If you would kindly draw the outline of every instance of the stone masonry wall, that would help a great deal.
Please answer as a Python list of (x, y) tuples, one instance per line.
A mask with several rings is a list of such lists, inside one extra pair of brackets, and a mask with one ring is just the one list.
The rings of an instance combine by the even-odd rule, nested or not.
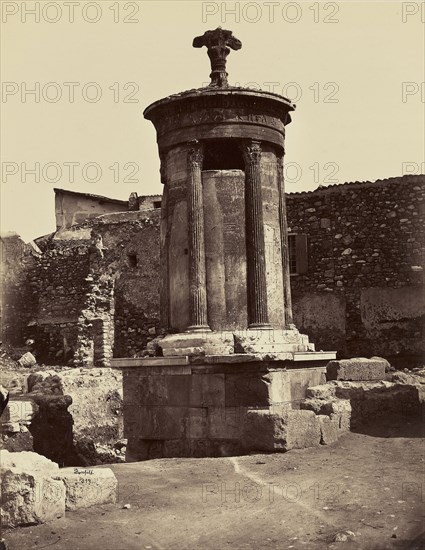
[(70, 364), (76, 366), (107, 366), (113, 354), (123, 356), (132, 356), (142, 351), (148, 341), (154, 338), (159, 326), (159, 210), (150, 212), (129, 212), (105, 215), (57, 234), (29, 274), (31, 282), (37, 286), (38, 300), (34, 309), (37, 361), (49, 364)]
[(103, 216), (96, 224), (96, 229), (102, 237), (104, 249), (104, 258), (98, 261), (97, 266), (93, 266), (93, 272), (102, 278), (113, 277), (115, 300), (114, 321), (115, 329), (113, 351), (114, 357), (126, 357), (140, 354), (150, 340), (158, 333), (160, 309), (159, 298), (159, 237), (160, 209), (134, 212)]
[(335, 349), (347, 356), (380, 354), (389, 357), (401, 355), (419, 355), (424, 352), (423, 323), (425, 312), (423, 285), (423, 244), (425, 240), (424, 210), (425, 176), (405, 176), (371, 183), (353, 183), (323, 188), (312, 192), (289, 194), (287, 200), (290, 233), (307, 235), (308, 268), (306, 273), (291, 276), (295, 321), (300, 330), (308, 334), (318, 349)]
[(90, 270), (90, 259), (87, 246), (82, 245), (77, 247), (68, 248), (60, 247), (45, 252), (38, 260), (36, 267), (32, 270), (30, 279), (38, 294), (38, 302), (35, 315), (36, 325), (36, 332), (35, 337), (38, 362), (65, 364), (71, 359), (77, 343), (79, 330), (78, 323), (81, 312), (85, 306), (89, 285), (87, 280)]
[(0, 273), (1, 307), (0, 319), (1, 331), (1, 340), (16, 346), (21, 346), (30, 334), (28, 325), (32, 322), (38, 294), (37, 288), (30, 276), (31, 271), (36, 264), (38, 254), (37, 249), (30, 244), (25, 244), (17, 234), (5, 234), (0, 241)]

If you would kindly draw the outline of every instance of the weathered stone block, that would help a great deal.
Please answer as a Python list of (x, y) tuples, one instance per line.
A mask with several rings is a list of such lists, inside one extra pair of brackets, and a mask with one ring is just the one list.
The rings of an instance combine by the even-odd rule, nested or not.
[(188, 404), (191, 391), (191, 375), (185, 375), (176, 376), (170, 375), (160, 375), (158, 376), (150, 376), (140, 378), (136, 392), (136, 401), (143, 405), (162, 406), (180, 406), (183, 404)]
[(149, 458), (148, 454), (149, 448), (145, 441), (136, 437), (128, 438), (128, 442), (126, 447), (125, 458), (125, 462), (134, 462), (147, 460)]
[(344, 432), (349, 431), (351, 426), (352, 408), (350, 401), (342, 399), (337, 399), (331, 403), (331, 412), (330, 416), (331, 420), (336, 423), (340, 431)]
[[(241, 454), (243, 450), (240, 440), (236, 440), (216, 439), (212, 440), (210, 439), (206, 441), (205, 449), (206, 453), (201, 456), (208, 457), (233, 456)], [(191, 456), (195, 456), (193, 453)]]
[(131, 430), (125, 432), (125, 436), (129, 438), (136, 436), (143, 439), (176, 439), (184, 437), (189, 414), (187, 407), (144, 407), (140, 406), (135, 408), (134, 415), (131, 420), (133, 423)]
[(348, 359), (336, 361), (330, 361), (327, 366), (327, 373), (326, 371), (327, 380), (348, 380), (352, 381), (365, 380), (381, 380), (385, 379), (385, 371), (387, 363), (386, 359), (378, 359), (354, 358), (352, 359)]
[(207, 408), (189, 408), (188, 411), (187, 428), (185, 434), (187, 438), (192, 439), (199, 439), (206, 438), (208, 430), (207, 421)]
[(335, 396), (335, 386), (332, 384), (324, 384), (320, 385), (307, 388), (305, 392), (305, 396), (306, 398), (329, 399)]
[[(216, 440), (206, 439), (191, 439), (183, 440), (167, 440), (162, 442), (162, 457), (209, 457), (232, 456), (241, 452), (241, 446), (239, 441), (235, 440), (215, 439)], [(149, 458), (153, 458), (152, 451), (151, 449)]]
[(325, 415), (329, 417), (336, 425), (340, 431), (349, 431), (350, 429), (352, 408), (349, 400), (345, 399), (335, 399), (337, 398), (325, 399), (309, 398), (300, 403), (301, 409), (311, 411), (320, 416)]
[(407, 415), (414, 415), (421, 414), (421, 396), (422, 390), (420, 385), (401, 384), (393, 383), (387, 381), (375, 382), (355, 382), (339, 381), (335, 383), (336, 395), (350, 400), (352, 408), (351, 422), (353, 426), (358, 426), (376, 417), (388, 414)]
[(268, 384), (269, 403), (273, 404), (279, 404), (290, 403), (291, 399), (291, 384), (288, 378), (288, 373), (282, 369), (278, 371), (274, 371), (267, 374), (263, 378)]
[(224, 407), (225, 403), (225, 374), (200, 374), (195, 374), (190, 377), (191, 379), (190, 405), (197, 407)]
[(276, 414), (272, 414), (267, 410), (252, 410), (247, 412), (243, 436), (243, 442), (244, 446), (247, 451), (259, 451), (263, 452), (274, 451), (287, 451), (294, 448), (303, 448), (320, 445), (321, 434), (319, 421), (317, 417), (312, 411), (302, 410), (287, 411), (281, 415)]
[(373, 356), (369, 359), (374, 360), (376, 360), (384, 362), (385, 366), (385, 370), (387, 373), (391, 371), (392, 369), (391, 365), (389, 361), (382, 357), (377, 356)]
[(251, 374), (245, 373), (240, 373), (236, 374), (225, 374), (225, 403), (226, 407), (252, 406), (263, 407), (267, 407), (271, 402), (269, 391), (271, 383), (268, 374), (255, 373)]
[(65, 504), (66, 510), (75, 510), (81, 508), (86, 508), (91, 506), (111, 503), (115, 503), (117, 499), (117, 492), (118, 482), (112, 470), (105, 468), (100, 469), (67, 468), (63, 468), (55, 475), (55, 479), (63, 481), (66, 491), (66, 497)]
[(313, 412), (300, 410), (295, 410), (287, 413), (286, 422), (286, 443), (285, 450), (289, 450), (295, 448), (303, 448), (320, 445), (320, 425), (316, 415)]
[(208, 437), (214, 439), (224, 439), (231, 440), (240, 439), (242, 428), (246, 413), (246, 408), (240, 407), (222, 407), (218, 408), (208, 408)]
[(290, 369), (282, 371), (274, 371), (270, 373), (271, 379), (271, 384), (270, 393), (273, 403), (292, 403), (292, 408), (298, 408), (298, 404), (304, 399), (310, 386), (316, 386), (325, 380), (324, 368), (303, 368), (301, 369)]
[(313, 411), (317, 415), (331, 415), (331, 401), (332, 400), (328, 399), (308, 398), (300, 403), (300, 409)]
[(58, 465), (37, 453), (27, 452), (12, 453), (3, 449), (0, 453), (1, 475), (1, 519), (3, 527), (14, 527), (41, 523), (65, 515), (65, 487), (62, 481), (53, 479), (59, 470)]
[(333, 443), (338, 440), (338, 433), (339, 431), (337, 423), (328, 416), (324, 415), (320, 415), (317, 417), (319, 421), (321, 434), (321, 438), (320, 443), (324, 445), (328, 445)]

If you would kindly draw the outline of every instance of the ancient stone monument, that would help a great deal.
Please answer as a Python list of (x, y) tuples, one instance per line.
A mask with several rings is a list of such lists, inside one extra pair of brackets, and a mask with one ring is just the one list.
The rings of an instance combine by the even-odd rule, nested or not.
[(162, 456), (209, 456), (239, 453), (257, 449), (255, 438), (256, 417), (266, 418), (266, 442), (258, 445), (266, 450), (283, 448), (272, 425), (277, 420), (280, 425), (304, 395), (306, 387), (320, 383), (324, 377), (324, 365), (336, 355), (332, 352), (314, 352), (314, 346), (294, 326), (292, 316), (283, 170), (285, 128), (295, 107), (288, 99), (273, 93), (231, 86), (227, 82), (226, 58), (230, 51), (240, 49), (242, 45), (229, 31), (219, 28), (194, 39), (193, 47), (206, 46), (211, 63), (211, 85), (164, 98), (146, 108), (144, 115), (156, 128), (164, 189), (161, 228), (161, 321), (167, 335), (158, 342), (159, 358), (114, 359), (113, 365), (124, 369), (124, 417), (129, 461)]

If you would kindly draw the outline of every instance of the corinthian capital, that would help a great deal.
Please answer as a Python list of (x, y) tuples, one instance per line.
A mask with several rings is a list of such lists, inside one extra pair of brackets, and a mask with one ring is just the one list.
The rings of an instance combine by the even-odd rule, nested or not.
[(188, 150), (187, 154), (188, 164), (189, 168), (198, 168), (202, 169), (203, 157), (203, 146), (199, 141), (195, 140), (188, 143)]
[(252, 140), (247, 140), (241, 143), (241, 148), (245, 164), (259, 164), (261, 160), (261, 154), (262, 150), (260, 141)]

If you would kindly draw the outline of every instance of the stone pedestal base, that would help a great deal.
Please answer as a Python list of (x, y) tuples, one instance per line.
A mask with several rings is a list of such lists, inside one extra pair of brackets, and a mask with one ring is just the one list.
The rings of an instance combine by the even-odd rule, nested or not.
[(263, 354), (272, 355), (276, 358), (282, 354), (292, 354), (298, 352), (307, 352), (314, 351), (314, 344), (309, 343), (308, 336), (299, 333), (296, 328), (288, 330), (269, 328), (270, 329), (259, 328), (240, 331), (224, 331), (220, 332), (204, 331), (189, 332), (168, 335), (159, 342), (159, 346), (162, 350), (164, 357), (194, 355), (218, 355), (241, 354)]
[[(232, 355), (224, 356), (117, 359), (113, 361), (113, 366), (123, 369), (124, 401), (124, 434), (128, 440), (126, 461), (136, 461), (164, 457), (193, 457), (228, 456), (248, 453), (254, 451), (263, 452), (307, 446), (306, 441), (316, 444), (316, 440), (320, 441), (320, 425), (310, 412), (298, 410), (307, 388), (323, 383), (325, 379), (325, 364), (336, 355), (330, 352), (326, 354), (313, 352), (299, 354), (300, 361), (260, 359), (258, 355)], [(297, 365), (305, 368), (293, 368)]]
[(278, 355), (282, 353), (289, 353), (314, 351), (314, 344), (310, 343), (307, 335), (300, 334), (296, 328), (289, 330), (272, 329), (266, 330), (262, 329), (260, 330), (250, 329), (243, 331), (238, 331), (234, 332), (235, 350), (236, 353), (258, 353)]
[(234, 349), (234, 340), (233, 333), (225, 331), (221, 332), (203, 331), (197, 331), (168, 335), (159, 341), (159, 346), (162, 350), (164, 357), (175, 356), (204, 355), (223, 355), (232, 354)]

